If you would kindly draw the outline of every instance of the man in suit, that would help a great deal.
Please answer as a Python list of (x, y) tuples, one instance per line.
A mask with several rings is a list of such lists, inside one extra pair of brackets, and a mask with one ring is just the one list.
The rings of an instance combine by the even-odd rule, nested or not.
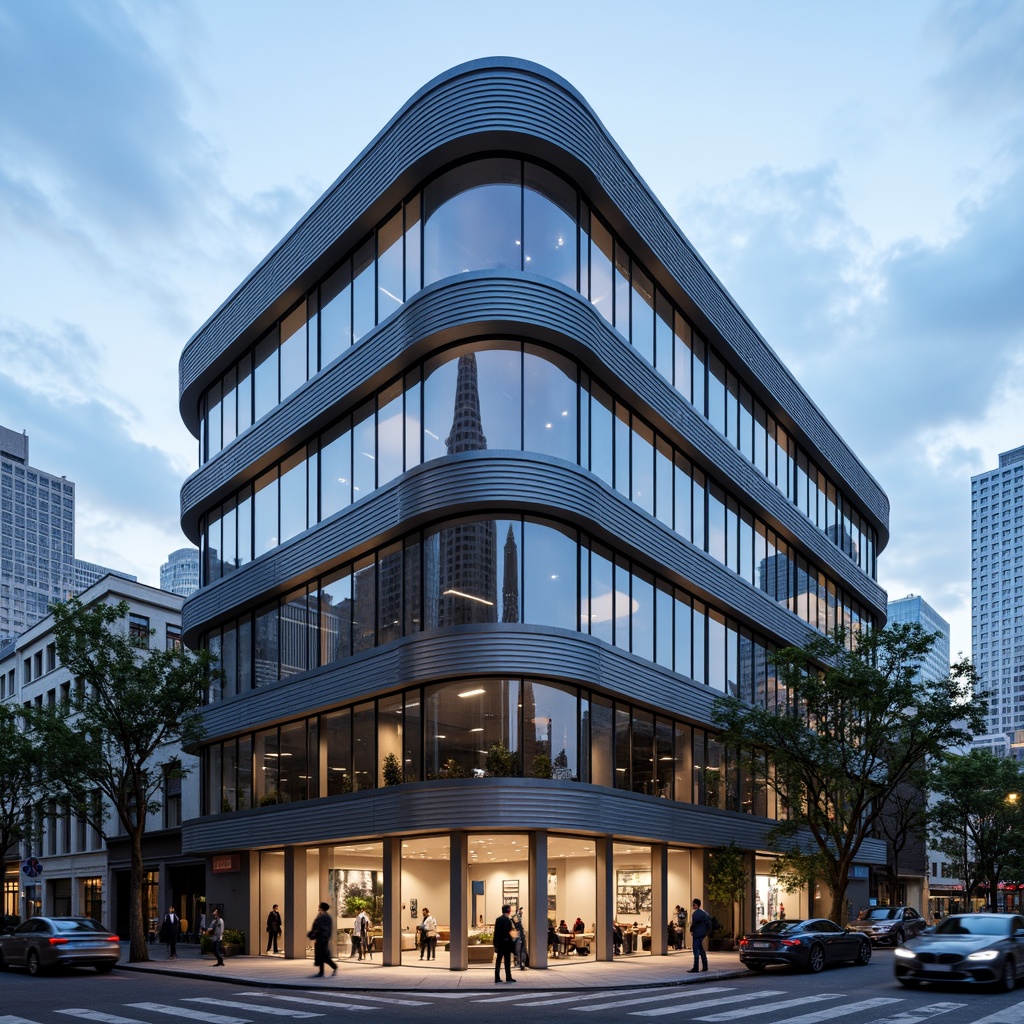
[(159, 934), (160, 940), (168, 945), (169, 952), (168, 959), (177, 959), (176, 945), (181, 932), (181, 922), (175, 908), (171, 905), (162, 921)]
[(694, 966), (688, 973), (708, 972), (708, 961), (704, 946), (704, 942), (711, 930), (711, 916), (701, 908), (701, 899), (694, 899), (690, 916), (690, 931), (693, 941)]
[(505, 982), (512, 983), (517, 982), (511, 972), (511, 957), (514, 947), (515, 936), (512, 931), (517, 931), (511, 918), (511, 905), (503, 905), (502, 910), (502, 915), (497, 918), (494, 926), (493, 945), (495, 952), (495, 983), (501, 983), (502, 980), (500, 976), (502, 963), (504, 964)]

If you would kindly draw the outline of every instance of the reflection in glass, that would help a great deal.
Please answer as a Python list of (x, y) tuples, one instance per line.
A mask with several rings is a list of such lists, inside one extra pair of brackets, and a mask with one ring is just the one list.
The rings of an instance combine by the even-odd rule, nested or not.
[(436, 179), (425, 188), (423, 195), (424, 217), (424, 285), (471, 270), (521, 270), (521, 165), (519, 159), (493, 158), (458, 167)]

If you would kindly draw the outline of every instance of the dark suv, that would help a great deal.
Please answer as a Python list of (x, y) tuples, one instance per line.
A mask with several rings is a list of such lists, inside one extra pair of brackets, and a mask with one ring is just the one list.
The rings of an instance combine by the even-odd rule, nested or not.
[(869, 908), (864, 916), (855, 921), (850, 922), (849, 929), (867, 935), (873, 944), (887, 943), (896, 946), (919, 934), (925, 929), (927, 922), (916, 909), (908, 906), (887, 907), (879, 906)]

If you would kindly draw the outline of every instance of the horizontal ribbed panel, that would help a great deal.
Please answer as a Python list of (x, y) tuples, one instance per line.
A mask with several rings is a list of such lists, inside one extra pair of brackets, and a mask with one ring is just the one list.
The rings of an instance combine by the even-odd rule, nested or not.
[(396, 200), (417, 183), (417, 177), (457, 156), (503, 146), (559, 163), (593, 193), (594, 201), (654, 269), (663, 268), (676, 284), (665, 280), (666, 287), (759, 390), (785, 411), (824, 464), (851, 487), (877, 522), (880, 550), (888, 537), (888, 502), (886, 496), (713, 275), (623, 155), (579, 94), (547, 69), (523, 61), (491, 60), (463, 66), (437, 78), (414, 97), (186, 345), (179, 366), (181, 412), (186, 423), (195, 431), (197, 400), (202, 388), (222, 370), (230, 358), (276, 318)]
[(204, 707), (203, 720), (207, 740), (236, 734), (242, 721), (248, 730), (333, 708), (340, 704), (416, 684), (426, 684), (452, 678), (520, 676), (564, 681), (624, 695), (636, 702), (694, 722), (708, 723), (716, 691), (602, 642), (574, 632), (512, 624), (455, 627), (443, 633), (420, 634), (371, 651)]
[[(459, 829), (493, 831), (498, 822), (502, 831), (545, 830), (713, 848), (735, 841), (741, 849), (766, 850), (765, 835), (774, 823), (762, 818), (655, 798), (586, 784), (529, 779), (477, 779), (428, 782), (357, 793), (291, 805), (279, 805), (188, 821), (182, 827), (182, 852), (188, 854), (210, 854), (235, 849), (255, 849), (293, 845), (310, 846), (391, 835), (404, 835)], [(860, 863), (885, 864), (884, 843), (868, 839), (857, 856)]]

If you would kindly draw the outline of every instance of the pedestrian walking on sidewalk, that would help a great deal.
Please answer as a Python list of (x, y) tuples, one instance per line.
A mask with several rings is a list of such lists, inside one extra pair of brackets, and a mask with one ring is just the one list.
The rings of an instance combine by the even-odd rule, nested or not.
[(213, 949), (216, 959), (214, 966), (225, 966), (224, 959), (224, 954), (223, 937), (225, 929), (225, 923), (221, 915), (219, 910), (215, 908), (212, 912), (212, 918), (211, 925), (207, 933), (211, 939), (213, 944)]
[(708, 970), (708, 961), (706, 952), (704, 948), (704, 942), (710, 932), (711, 924), (710, 915), (702, 909), (700, 899), (694, 899), (690, 916), (690, 931), (693, 943), (694, 967), (687, 973), (696, 973)]
[(321, 901), (318, 913), (313, 922), (307, 937), (314, 941), (314, 964), (318, 969), (313, 977), (324, 977), (324, 967), (329, 965), (332, 969), (332, 977), (337, 971), (337, 965), (330, 955), (330, 942), (334, 929), (329, 912), (330, 908), (329, 904)]

